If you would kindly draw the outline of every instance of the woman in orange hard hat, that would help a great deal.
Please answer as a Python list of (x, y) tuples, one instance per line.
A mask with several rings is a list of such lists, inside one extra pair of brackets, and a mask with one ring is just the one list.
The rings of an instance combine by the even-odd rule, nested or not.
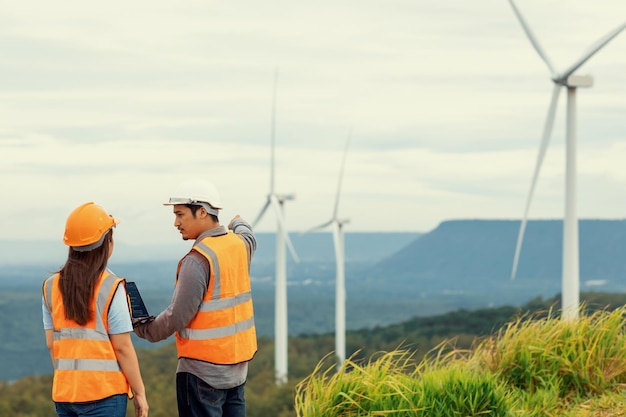
[(63, 242), (70, 247), (66, 262), (57, 273), (46, 279), (43, 285), (42, 311), (47, 346), (50, 351), (54, 369), (52, 396), (58, 417), (88, 416), (93, 417), (125, 417), (128, 399), (133, 398), (136, 417), (148, 416), (148, 404), (136, 354), (130, 334), (133, 330), (125, 287), (125, 280), (114, 275), (106, 266), (113, 251), (113, 228), (120, 222), (108, 214), (101, 206), (88, 202), (74, 209), (67, 218)]

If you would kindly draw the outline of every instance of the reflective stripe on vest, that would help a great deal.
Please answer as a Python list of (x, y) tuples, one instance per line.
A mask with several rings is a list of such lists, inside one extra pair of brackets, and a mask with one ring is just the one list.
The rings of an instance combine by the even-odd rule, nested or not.
[(233, 335), (240, 332), (254, 327), (254, 319), (253, 317), (241, 322), (230, 325), (212, 329), (198, 330), (194, 330), (187, 328), (184, 329), (179, 332), (180, 336), (187, 339), (193, 340), (214, 339)]
[(109, 341), (108, 334), (95, 330), (91, 329), (77, 328), (64, 328), (66, 329), (54, 330), (54, 340), (71, 339), (99, 340), (104, 341)]
[[(206, 238), (196, 243), (192, 249), (205, 256), (209, 263), (210, 274), (208, 289), (196, 315), (186, 328), (177, 332), (177, 340), (178, 356), (191, 358), (219, 364), (231, 364), (243, 362), (252, 359), (257, 350), (257, 346), (249, 272), (249, 250), (244, 240), (232, 233), (224, 235)], [(232, 263), (222, 265), (219, 261)]]
[(121, 369), (118, 362), (106, 361), (91, 359), (56, 359), (54, 365), (55, 370), (74, 370), (97, 371), (112, 371), (119, 372)]
[(59, 278), (58, 274), (48, 278), (44, 284), (44, 294), (45, 304), (51, 313), (54, 327), (53, 355), (54, 359), (54, 373), (52, 395), (54, 402), (79, 402), (92, 401), (118, 394), (131, 394), (130, 387), (120, 367), (108, 334), (108, 312), (115, 292), (120, 285), (124, 285), (124, 280), (115, 276), (107, 270), (102, 275), (95, 289), (96, 295), (90, 306), (95, 316), (84, 326), (80, 326), (72, 320), (66, 318), (58, 283)]
[(251, 291), (247, 291), (247, 292), (231, 297), (223, 299), (215, 299), (208, 303), (203, 301), (200, 307), (199, 311), (204, 312), (213, 311), (235, 306), (239, 304), (242, 304), (252, 299)]
[[(180, 335), (185, 338), (197, 340), (224, 337), (250, 328), (254, 326), (254, 317), (251, 317), (243, 321), (222, 327), (202, 330), (197, 330), (186, 328), (180, 331)], [(213, 299), (209, 302), (203, 301), (198, 312), (209, 312), (221, 310), (238, 306), (252, 300), (251, 291), (246, 292), (232, 297), (221, 299)]]

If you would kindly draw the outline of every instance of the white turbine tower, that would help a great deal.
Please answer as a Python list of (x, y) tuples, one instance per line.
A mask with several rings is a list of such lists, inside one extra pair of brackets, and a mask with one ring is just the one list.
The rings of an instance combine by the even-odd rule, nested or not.
[(317, 230), (332, 226), (333, 238), (336, 263), (336, 287), (335, 320), (335, 350), (338, 362), (337, 369), (340, 369), (346, 358), (346, 338), (345, 289), (345, 246), (344, 241), (343, 226), (350, 221), (347, 219), (340, 219), (338, 216), (338, 209), (345, 163), (348, 149), (352, 136), (350, 131), (347, 138), (342, 159), (332, 218), (326, 222), (309, 230), (310, 231)]
[(581, 87), (590, 87), (594, 80), (589, 76), (574, 75), (575, 71), (626, 27), (625, 22), (599, 40), (566, 70), (560, 73), (556, 72), (553, 66), (517, 7), (513, 0), (509, 1), (526, 34), (536, 51), (549, 68), (554, 85), (552, 97), (547, 116), (529, 193), (519, 231), (511, 275), (511, 279), (515, 279), (522, 243), (527, 221), (529, 209), (541, 167), (552, 131), (558, 99), (561, 87), (567, 88), (566, 157), (565, 212), (564, 220), (562, 274), (562, 318), (567, 319), (577, 319), (578, 315), (579, 295), (579, 274), (578, 221), (576, 209), (576, 88)]
[(270, 179), (270, 190), (265, 204), (253, 223), (253, 227), (258, 223), (269, 208), (273, 210), (277, 221), (276, 242), (275, 287), (275, 379), (277, 384), (282, 384), (287, 381), (288, 373), (288, 341), (287, 318), (287, 300), (286, 245), (297, 263), (299, 260), (288, 234), (284, 218), (284, 202), (295, 198), (293, 194), (277, 194), (274, 189), (274, 181), (275, 159), (274, 155), (275, 143), (275, 124), (276, 90), (278, 71), (275, 71), (271, 119), (271, 156)]

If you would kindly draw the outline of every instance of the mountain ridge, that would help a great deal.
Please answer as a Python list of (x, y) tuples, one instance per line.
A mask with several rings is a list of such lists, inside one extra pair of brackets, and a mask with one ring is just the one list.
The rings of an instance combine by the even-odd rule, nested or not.
[[(379, 257), (389, 255), (423, 234), (418, 232), (349, 232), (345, 234), (346, 261), (377, 261)], [(62, 263), (66, 258), (68, 248), (59, 240), (16, 240), (0, 239), (0, 265), (18, 265), (22, 263)], [(120, 263), (159, 260), (177, 261), (191, 249), (192, 243), (180, 240), (172, 243), (148, 244), (130, 244), (116, 241), (116, 249), (110, 261)], [(317, 232), (313, 233), (290, 233), (290, 238), (301, 260), (307, 262), (334, 260), (332, 236), (331, 232)], [(269, 232), (254, 233), (257, 240), (257, 249), (253, 261), (263, 262), (274, 261), (275, 255), (275, 233)], [(292, 261), (289, 255), (287, 261)]]
[[(393, 275), (396, 284), (427, 283), (431, 288), (444, 289), (453, 281), (462, 289), (485, 289), (494, 285), (502, 288), (520, 283), (547, 284), (552, 290), (560, 288), (563, 224), (562, 220), (532, 220), (528, 222), (520, 257), (516, 281), (510, 280), (514, 252), (520, 225), (520, 220), (451, 220), (443, 222), (432, 231), (423, 235), (372, 267), (368, 275), (370, 279), (384, 272)], [(623, 255), (626, 251), (626, 220), (584, 219), (579, 221), (580, 287), (602, 285), (602, 291), (626, 291), (626, 261)]]

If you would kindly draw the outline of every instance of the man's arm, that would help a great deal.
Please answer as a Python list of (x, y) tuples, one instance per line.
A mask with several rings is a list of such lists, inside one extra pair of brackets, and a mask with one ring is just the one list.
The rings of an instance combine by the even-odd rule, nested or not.
[(191, 253), (183, 259), (171, 304), (151, 322), (135, 327), (134, 332), (140, 337), (152, 342), (164, 340), (176, 332), (186, 327), (196, 314), (207, 290), (208, 282), (208, 262), (201, 254)]
[(256, 251), (257, 243), (251, 227), (245, 220), (238, 215), (237, 215), (229, 222), (228, 229), (232, 230), (236, 234), (237, 234), (243, 239), (246, 244), (248, 251), (250, 261), (255, 251)]

